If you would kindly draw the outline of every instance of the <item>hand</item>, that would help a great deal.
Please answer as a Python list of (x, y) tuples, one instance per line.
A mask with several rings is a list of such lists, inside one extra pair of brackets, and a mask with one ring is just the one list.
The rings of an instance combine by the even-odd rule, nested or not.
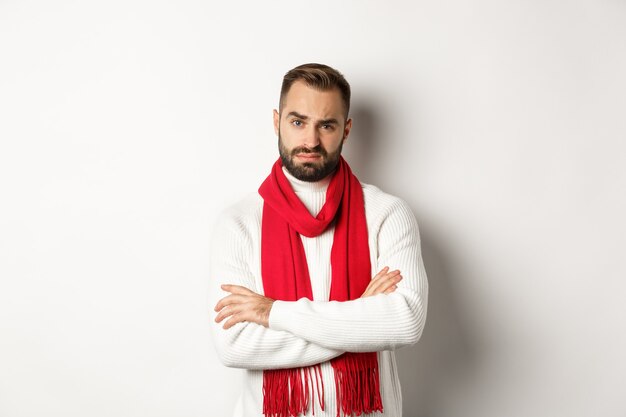
[(373, 277), (365, 291), (360, 298), (381, 294), (389, 294), (397, 289), (397, 284), (402, 278), (399, 270), (396, 270), (389, 272), (389, 267), (385, 267)]
[(218, 324), (228, 317), (228, 320), (224, 323), (223, 328), (228, 329), (237, 323), (242, 322), (252, 322), (268, 327), (269, 323), (269, 316), (274, 300), (256, 293), (244, 287), (236, 285), (222, 285), (221, 288), (231, 294), (221, 299), (216, 305), (214, 309), (218, 314), (215, 319)]

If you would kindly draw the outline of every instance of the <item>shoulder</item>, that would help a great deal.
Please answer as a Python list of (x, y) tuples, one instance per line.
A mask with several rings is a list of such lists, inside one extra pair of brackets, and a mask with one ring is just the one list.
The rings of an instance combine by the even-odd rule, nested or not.
[(417, 232), (417, 222), (413, 213), (409, 205), (401, 198), (383, 191), (379, 188), (370, 184), (362, 183), (367, 221), (371, 231), (386, 229), (411, 231), (414, 230)]
[(251, 233), (254, 228), (260, 225), (263, 203), (261, 196), (257, 193), (251, 193), (237, 202), (227, 207), (220, 212), (214, 225), (214, 233), (220, 235), (226, 233), (230, 234), (235, 233), (245, 235)]
[(362, 186), (366, 211), (371, 215), (376, 216), (384, 216), (389, 215), (395, 212), (407, 212), (412, 213), (407, 203), (401, 198), (383, 191), (379, 188), (373, 185), (362, 182)]

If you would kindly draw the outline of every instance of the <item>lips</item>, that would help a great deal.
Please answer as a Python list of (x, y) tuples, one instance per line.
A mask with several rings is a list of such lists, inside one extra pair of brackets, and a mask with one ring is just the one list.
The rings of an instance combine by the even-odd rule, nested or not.
[(320, 154), (312, 153), (301, 153), (296, 155), (297, 157), (308, 160), (314, 160), (320, 158)]

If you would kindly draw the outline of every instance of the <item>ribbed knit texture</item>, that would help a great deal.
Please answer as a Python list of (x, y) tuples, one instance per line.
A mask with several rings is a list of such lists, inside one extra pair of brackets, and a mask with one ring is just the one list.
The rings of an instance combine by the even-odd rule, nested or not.
[[(329, 302), (331, 270), (330, 259), (334, 228), (330, 228), (316, 238), (301, 237), (306, 255), (314, 300), (302, 299), (296, 302), (276, 301), (272, 307), (269, 329), (255, 324), (241, 323), (226, 331), (215, 323), (213, 330), (216, 349), (223, 363), (228, 366), (248, 369), (243, 384), (243, 390), (234, 413), (235, 417), (262, 417), (262, 399), (263, 369), (289, 368), (322, 363), (321, 372), (325, 388), (325, 411), (312, 401), (316, 416), (335, 416), (336, 408), (333, 370), (327, 361), (346, 351), (356, 352), (379, 351), (379, 370), (384, 413), (375, 413), (370, 416), (401, 417), (401, 394), (393, 349), (414, 343), (419, 339), (425, 323), (427, 300), (427, 282), (421, 255), (418, 228), (413, 214), (402, 200), (384, 193), (374, 186), (363, 184), (373, 277), (384, 266), (400, 270), (404, 278), (394, 293), (344, 302)], [(263, 199), (255, 194), (226, 210), (219, 219), (212, 237), (211, 266), (211, 305), (215, 304), (225, 293), (219, 289), (219, 284), (228, 283), (241, 285), (263, 294), (263, 287), (260, 271), (260, 234)], [(286, 173), (294, 190), (313, 216), (324, 204), (327, 180), (314, 183), (301, 182)], [(311, 410), (305, 415), (314, 415)]]

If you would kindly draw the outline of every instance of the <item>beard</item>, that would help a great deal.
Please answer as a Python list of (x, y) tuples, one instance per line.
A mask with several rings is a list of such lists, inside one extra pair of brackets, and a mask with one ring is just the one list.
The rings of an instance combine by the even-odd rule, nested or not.
[[(292, 176), (302, 181), (311, 182), (316, 182), (330, 175), (337, 167), (341, 153), (343, 144), (343, 139), (336, 151), (329, 153), (320, 145), (313, 148), (301, 147), (297, 147), (291, 150), (287, 149), (283, 144), (281, 136), (279, 131), (278, 136), (279, 153), (283, 165)], [(320, 155), (319, 161), (311, 162), (296, 163), (294, 159), (297, 154), (305, 154), (308, 153), (314, 153)]]

